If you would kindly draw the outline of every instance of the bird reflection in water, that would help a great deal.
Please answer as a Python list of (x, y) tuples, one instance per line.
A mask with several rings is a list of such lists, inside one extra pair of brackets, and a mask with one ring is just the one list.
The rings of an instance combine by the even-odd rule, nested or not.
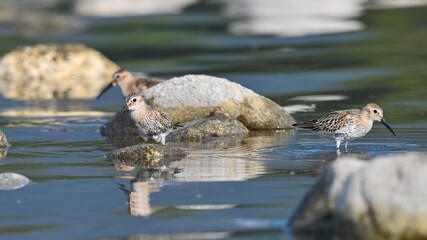
[(136, 177), (131, 180), (131, 190), (126, 189), (126, 186), (122, 184), (119, 184), (119, 188), (128, 196), (129, 208), (130, 212), (132, 216), (146, 217), (150, 215), (162, 207), (152, 207), (150, 203), (150, 195), (160, 191), (162, 187), (162, 183), (168, 182), (172, 181), (174, 174), (178, 172), (178, 169), (174, 168), (160, 167), (162, 168), (152, 168), (146, 169), (144, 168), (139, 170)]

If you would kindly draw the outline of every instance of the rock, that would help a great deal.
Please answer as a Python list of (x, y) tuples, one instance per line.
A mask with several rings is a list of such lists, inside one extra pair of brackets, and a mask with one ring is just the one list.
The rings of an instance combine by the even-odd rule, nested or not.
[[(210, 142), (214, 138), (243, 138), (248, 134), (249, 130), (240, 122), (225, 115), (220, 113), (215, 113), (218, 115), (213, 115), (205, 118), (196, 120), (186, 124), (182, 127), (168, 135), (166, 139), (168, 141), (172, 140), (177, 142), (188, 141), (197, 142), (209, 140)], [(138, 144), (144, 142), (139, 136), (132, 120), (125, 115), (118, 121), (116, 115), (100, 129), (100, 133), (107, 138), (107, 141), (118, 147), (128, 146)]]
[(9, 144), (6, 137), (4, 133), (0, 130), (0, 162), (6, 157), (9, 145)]
[(1, 173), (0, 176), (0, 190), (9, 190), (18, 189), (23, 187), (29, 183), (29, 179), (26, 177), (22, 175), (15, 173), (8, 172), (4, 173)]
[(19, 99), (60, 99), (64, 98), (77, 99), (88, 99), (96, 97), (99, 92), (111, 79), (112, 74), (120, 68), (100, 53), (81, 44), (39, 44), (34, 46), (20, 47), (9, 53), (3, 57), (0, 63), (0, 91), (6, 98)]
[(203, 118), (207, 116), (213, 111), (221, 112), (233, 118), (237, 119), (250, 130), (269, 129), (281, 129), (290, 128), (295, 121), (290, 114), (283, 110), (280, 106), (269, 99), (259, 95), (239, 84), (231, 82), (226, 79), (203, 75), (186, 75), (182, 77), (177, 77), (155, 86), (143, 92), (142, 96), (146, 99), (147, 103), (165, 112), (171, 119), (174, 123), (183, 123)]
[(6, 137), (4, 133), (3, 133), (1, 129), (0, 130), (0, 148), (3, 148), (8, 146), (8, 142)]
[(247, 136), (249, 130), (240, 122), (227, 116), (222, 114), (217, 114), (219, 115), (215, 115), (187, 123), (184, 127), (170, 134), (174, 141), (202, 141), (208, 138), (215, 138), (234, 137), (239, 138)]
[(139, 144), (133, 146), (127, 147), (112, 151), (107, 155), (107, 159), (112, 162), (116, 164), (124, 164), (130, 166), (135, 166), (147, 168), (154, 168), (166, 165), (172, 161), (176, 161), (186, 156), (186, 153), (180, 149), (169, 147), (163, 145), (157, 144)]
[(427, 239), (427, 192), (425, 188), (427, 184), (427, 154), (415, 153), (376, 157), (370, 161), (365, 161), (349, 158), (335, 162), (322, 176), (316, 185), (306, 196), (290, 220), (290, 224), (297, 234), (310, 234), (336, 236), (343, 239)]
[(8, 147), (0, 147), (0, 162), (5, 158), (6, 158), (8, 151)]

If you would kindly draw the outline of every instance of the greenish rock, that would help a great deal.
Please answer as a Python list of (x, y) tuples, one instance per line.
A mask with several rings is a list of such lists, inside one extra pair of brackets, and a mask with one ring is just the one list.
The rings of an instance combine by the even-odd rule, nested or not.
[(183, 123), (203, 118), (210, 115), (213, 111), (221, 112), (243, 123), (249, 130), (276, 129), (289, 129), (295, 121), (292, 116), (271, 100), (227, 79), (204, 75), (187, 75), (174, 78), (146, 90), (142, 94), (147, 103), (164, 112), (176, 123)]
[(427, 184), (427, 153), (407, 153), (377, 157), (369, 161), (352, 158), (344, 158), (333, 163), (321, 177), (314, 187), (305, 197), (291, 218), (290, 223), (296, 234), (303, 236), (309, 235), (320, 236), (336, 236), (342, 239), (390, 239), (394, 240), (413, 239), (427, 239), (427, 192), (425, 188)]
[(182, 150), (177, 148), (169, 147), (159, 144), (139, 144), (132, 146), (123, 148), (115, 150), (111, 152), (107, 155), (107, 160), (108, 160), (116, 164), (123, 164), (129, 166), (134, 166), (146, 168), (154, 168), (163, 166), (167, 164), (172, 161), (177, 161), (185, 157), (186, 153)]
[(104, 56), (101, 53), (82, 44), (39, 44), (34, 46), (29, 46), (19, 47), (3, 57), (0, 62), (0, 91), (6, 98), (17, 99), (34, 99), (38, 100), (53, 99), (88, 99), (95, 98), (103, 87), (111, 81), (112, 74), (120, 68)]
[(249, 130), (239, 121), (222, 114), (218, 114), (197, 120), (187, 123), (184, 127), (175, 131), (170, 134), (174, 141), (202, 141), (208, 138), (223, 138), (227, 137), (240, 138), (247, 136)]

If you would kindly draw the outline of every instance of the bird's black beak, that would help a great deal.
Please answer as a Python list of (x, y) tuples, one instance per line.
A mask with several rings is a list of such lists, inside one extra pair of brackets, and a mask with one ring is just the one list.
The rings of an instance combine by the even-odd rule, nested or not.
[(117, 120), (121, 120), (121, 119), (124, 115), (124, 114), (128, 112), (129, 110), (128, 106), (124, 106), (122, 110), (117, 114), (115, 119)]
[(112, 87), (113, 87), (113, 82), (110, 82), (101, 92), (97, 97), (96, 99), (98, 99), (107, 91)]
[(394, 136), (396, 136), (395, 132), (393, 130), (390, 126), (385, 120), (383, 117), (380, 121), (380, 123), (381, 123), (391, 131)]

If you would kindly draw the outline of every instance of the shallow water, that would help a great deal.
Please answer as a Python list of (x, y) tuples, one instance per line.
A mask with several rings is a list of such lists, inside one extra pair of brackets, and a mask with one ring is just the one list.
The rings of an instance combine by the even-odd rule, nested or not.
[[(293, 239), (286, 226), (286, 222), (304, 195), (330, 163), (345, 157), (355, 157), (368, 160), (379, 155), (427, 150), (427, 95), (426, 45), (426, 7), (386, 9), (364, 9), (361, 16), (353, 18), (364, 28), (349, 32), (287, 37), (282, 34), (271, 36), (260, 33), (238, 35), (227, 27), (238, 20), (223, 13), (217, 3), (196, 3), (176, 15), (156, 15), (143, 17), (87, 19), (88, 29), (78, 33), (26, 40), (35, 42), (54, 41), (71, 41), (83, 42), (101, 51), (123, 67), (136, 71), (143, 71), (159, 77), (170, 77), (190, 73), (201, 73), (228, 78), (272, 99), (281, 105), (302, 104), (315, 105), (314, 112), (299, 112), (292, 115), (297, 120), (305, 120), (333, 110), (360, 107), (369, 102), (377, 102), (384, 110), (386, 119), (397, 133), (396, 138), (378, 122), (367, 136), (348, 145), (348, 152), (336, 153), (334, 143), (306, 131), (289, 130), (251, 133), (247, 138), (238, 140), (216, 139), (203, 143), (169, 143), (175, 147), (180, 147), (190, 154), (185, 158), (165, 163), (166, 167), (157, 171), (114, 165), (106, 160), (105, 155), (115, 148), (103, 139), (98, 130), (123, 104), (119, 89), (113, 89), (99, 100), (17, 101), (0, 98), (0, 126), (11, 144), (6, 157), (0, 163), (0, 172), (16, 172), (28, 177), (32, 182), (23, 188), (10, 191), (0, 191), (0, 239), (65, 239), (264, 239)], [(348, 98), (337, 101), (318, 101), (291, 98), (307, 95), (331, 95), (341, 94)], [(0, 40), (8, 46), (17, 45), (6, 36)]]

